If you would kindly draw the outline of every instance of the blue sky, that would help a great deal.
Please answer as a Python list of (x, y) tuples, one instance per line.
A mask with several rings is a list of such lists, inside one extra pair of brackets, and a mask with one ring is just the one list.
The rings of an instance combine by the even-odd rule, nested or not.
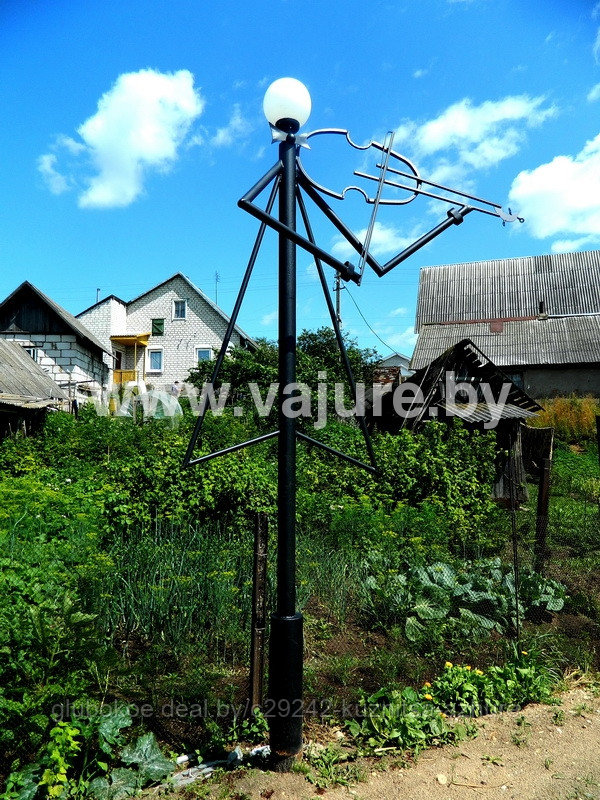
[[(230, 311), (256, 234), (257, 222), (236, 207), (237, 201), (274, 162), (278, 154), (262, 112), (262, 98), (270, 81), (293, 75), (308, 85), (313, 111), (304, 129), (347, 128), (356, 143), (365, 143), (395, 131), (394, 149), (415, 162), (421, 174), (518, 210), (527, 220), (504, 227), (498, 220), (476, 213), (381, 279), (368, 270), (360, 288), (353, 284), (342, 293), (342, 318), (348, 333), (381, 353), (411, 352), (419, 267), (448, 263), (600, 247), (600, 3), (581, 0), (438, 0), (405, 1), (254, 0), (250, 3), (177, 0), (0, 0), (0, 189), (0, 298), (28, 279), (74, 314), (110, 293), (129, 300), (179, 270)], [(382, 262), (444, 217), (444, 210), (422, 197), (407, 206), (380, 209), (371, 247)], [(276, 241), (269, 234), (239, 320), (251, 336), (276, 337)], [(365, 155), (323, 135), (302, 153), (303, 165), (315, 180), (337, 190), (356, 182), (351, 171), (364, 166)], [(311, 257), (298, 251), (299, 326), (313, 329), (329, 322)], [(357, 232), (367, 229), (372, 209), (352, 191), (343, 202), (331, 201), (337, 213)], [(315, 208), (309, 212), (319, 245), (347, 257), (334, 232)]]

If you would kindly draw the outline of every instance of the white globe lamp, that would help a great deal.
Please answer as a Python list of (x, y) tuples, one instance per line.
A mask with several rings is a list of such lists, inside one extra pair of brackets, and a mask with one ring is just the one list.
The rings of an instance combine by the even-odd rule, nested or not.
[(268, 88), (263, 99), (263, 110), (268, 122), (274, 127), (287, 133), (296, 133), (303, 124), (308, 120), (311, 110), (311, 99), (307, 88), (297, 79), (287, 77), (276, 80)]

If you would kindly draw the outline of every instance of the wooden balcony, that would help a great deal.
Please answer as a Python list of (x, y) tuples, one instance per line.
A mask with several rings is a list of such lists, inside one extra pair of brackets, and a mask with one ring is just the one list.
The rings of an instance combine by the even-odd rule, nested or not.
[(135, 370), (116, 370), (116, 368), (113, 372), (113, 383), (119, 385), (125, 384), (132, 381), (137, 382), (139, 374), (139, 371)]

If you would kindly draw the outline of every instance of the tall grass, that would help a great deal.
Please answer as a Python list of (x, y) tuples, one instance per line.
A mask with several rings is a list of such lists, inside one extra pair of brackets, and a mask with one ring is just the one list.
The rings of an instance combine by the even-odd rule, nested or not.
[(529, 423), (536, 427), (551, 427), (555, 429), (555, 433), (558, 438), (568, 442), (577, 442), (583, 439), (592, 441), (596, 436), (596, 416), (600, 414), (600, 401), (592, 396), (579, 397), (572, 395), (568, 397), (560, 397), (545, 399), (539, 401), (544, 410), (535, 416)]
[(178, 525), (157, 522), (150, 530), (127, 531), (116, 535), (108, 554), (99, 554), (102, 570), (94, 585), (95, 598), (91, 598), (107, 630), (117, 634), (124, 643), (134, 638), (161, 644), (173, 652), (183, 654), (191, 648), (203, 650), (216, 660), (233, 659), (245, 653), (251, 610), (252, 537), (247, 531), (237, 531), (235, 536), (224, 532), (215, 525), (200, 526)]

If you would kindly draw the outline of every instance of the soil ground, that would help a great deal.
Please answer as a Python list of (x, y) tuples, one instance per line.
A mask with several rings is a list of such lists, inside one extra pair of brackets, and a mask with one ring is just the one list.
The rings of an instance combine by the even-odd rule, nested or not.
[[(480, 797), (510, 800), (600, 800), (600, 698), (588, 688), (579, 687), (563, 694), (558, 706), (532, 705), (519, 712), (509, 712), (479, 718), (477, 737), (457, 745), (431, 749), (422, 753), (416, 762), (404, 767), (395, 767), (393, 761), (364, 760), (365, 781), (348, 787), (340, 786), (320, 790), (300, 774), (280, 774), (255, 770), (241, 770), (225, 775), (225, 785), (197, 787), (194, 796), (240, 800), (310, 800), (320, 795), (333, 800), (470, 800)], [(185, 795), (192, 796), (189, 788)]]

